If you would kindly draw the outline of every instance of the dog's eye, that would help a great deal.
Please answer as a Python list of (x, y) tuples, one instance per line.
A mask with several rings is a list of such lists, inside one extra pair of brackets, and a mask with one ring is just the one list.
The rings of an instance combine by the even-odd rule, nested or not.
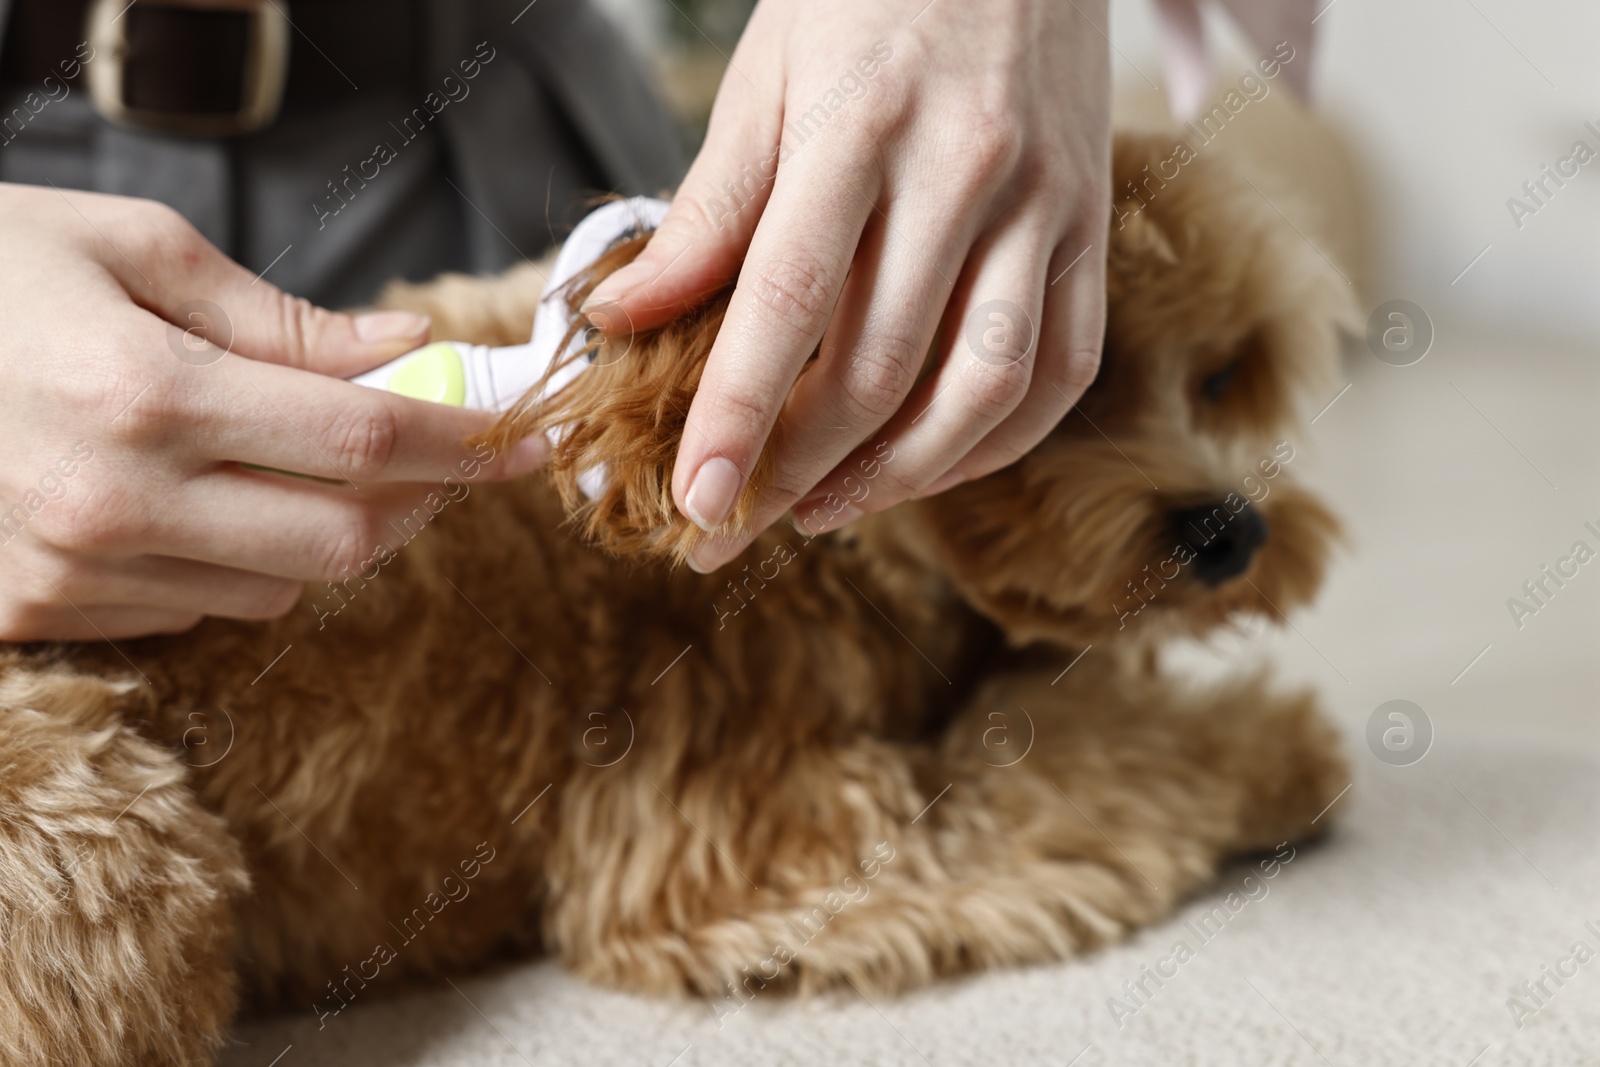
[(1207, 401), (1216, 402), (1220, 400), (1237, 374), (1239, 367), (1239, 360), (1234, 360), (1219, 370), (1202, 379), (1200, 386), (1200, 393)]

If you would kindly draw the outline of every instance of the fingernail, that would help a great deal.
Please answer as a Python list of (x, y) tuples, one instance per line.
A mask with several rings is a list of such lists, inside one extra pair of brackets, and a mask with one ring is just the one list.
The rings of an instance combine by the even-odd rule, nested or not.
[(509, 451), (505, 467), (506, 476), (510, 478), (519, 477), (542, 467), (548, 458), (549, 444), (543, 433), (536, 432), (516, 443)]
[(933, 496), (945, 491), (967, 480), (965, 475), (955, 471), (950, 471), (936, 480), (918, 494), (918, 498), (923, 498)]
[(726, 521), (733, 510), (743, 483), (743, 478), (736, 466), (728, 459), (718, 456), (706, 460), (698, 470), (685, 497), (684, 506), (688, 517), (703, 530), (712, 532)]
[(359, 314), (354, 319), (354, 328), (357, 338), (364, 343), (372, 344), (425, 337), (432, 323), (428, 316), (402, 310), (387, 310)]
[(585, 302), (582, 309), (587, 314), (590, 303), (603, 303), (616, 300), (629, 290), (648, 280), (651, 276), (654, 269), (650, 263), (637, 259), (608, 276), (599, 283)]

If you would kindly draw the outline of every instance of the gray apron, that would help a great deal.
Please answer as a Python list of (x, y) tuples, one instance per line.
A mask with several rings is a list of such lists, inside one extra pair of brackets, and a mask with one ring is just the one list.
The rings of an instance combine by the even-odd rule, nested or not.
[[(422, 280), (444, 270), (494, 272), (539, 254), (569, 231), (595, 197), (607, 193), (657, 195), (673, 187), (683, 174), (677, 131), (644, 81), (620, 34), (584, 0), (426, 0), (429, 32), (415, 91), (373, 86), (322, 112), (288, 114), (257, 134), (225, 139), (183, 138), (117, 128), (95, 114), (82, 76), (0, 149), (0, 180), (155, 199), (175, 208), (232, 258), (288, 291), (333, 308), (365, 303), (390, 278)], [(494, 52), (469, 82), (460, 77), (459, 63)], [(453, 72), (466, 94), (448, 98), (440, 82)], [(0, 115), (18, 104), (12, 93), (0, 99)], [(0, 33), (11, 1), (0, 0)]]

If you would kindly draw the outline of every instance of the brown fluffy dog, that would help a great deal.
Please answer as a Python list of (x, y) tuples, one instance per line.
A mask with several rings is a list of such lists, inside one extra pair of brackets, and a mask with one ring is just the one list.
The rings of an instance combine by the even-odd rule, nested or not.
[[(763, 989), (853, 984), (869, 992), (900, 990), (950, 972), (1065, 957), (1158, 918), (1229, 855), (1301, 837), (1346, 782), (1335, 739), (1306, 696), (1274, 697), (1258, 679), (1192, 695), (1150, 670), (1144, 652), (1176, 632), (1203, 634), (1241, 613), (1276, 614), (1307, 602), (1318, 585), (1335, 524), (1282, 470), (1297, 394), (1331, 367), (1344, 296), (1322, 260), (1247, 186), (1202, 158), (1146, 205), (1120, 204), (1109, 253), (1110, 312), (1104, 368), (1089, 395), (1033, 453), (1003, 471), (817, 538), (770, 530), (720, 575), (700, 576), (672, 563), (699, 534), (672, 512), (668, 489), (676, 439), (726, 298), (599, 361), (552, 405), (513, 412), (499, 441), (560, 421), (566, 427), (548, 476), (473, 489), (376, 567), (310, 593), (299, 611), (270, 625), (211, 620), (180, 638), (4, 651), (0, 675), (0, 1059), (7, 1064), (202, 1064), (210, 1061), (242, 998), (324, 1017), (416, 978), (467, 969), (508, 953), (554, 951), (579, 975), (620, 988), (701, 995), (723, 1016)], [(449, 281), (391, 296), (434, 313), (438, 335), (495, 343), (526, 338), (538, 281), (524, 268), (494, 283)], [(1115, 154), (1119, 189), (1168, 146), (1122, 139)], [(597, 506), (584, 507), (574, 479), (602, 460), (611, 485)], [(894, 464), (883, 450), (861, 484)]]

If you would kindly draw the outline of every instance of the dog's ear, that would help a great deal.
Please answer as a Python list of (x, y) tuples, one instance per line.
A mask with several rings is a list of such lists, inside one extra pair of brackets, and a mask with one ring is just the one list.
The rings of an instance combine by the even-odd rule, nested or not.
[[(664, 557), (682, 563), (707, 535), (677, 512), (671, 490), (673, 468), (691, 403), (731, 294), (724, 292), (659, 329), (607, 338), (589, 329), (579, 307), (601, 280), (635, 258), (649, 238), (641, 235), (613, 248), (551, 298), (566, 300), (575, 322), (561, 348), (565, 352), (579, 331), (587, 331), (587, 343), (575, 354), (557, 361), (543, 379), (503, 417), (487, 439), (498, 450), (534, 433), (545, 433), (552, 444), (546, 469), (567, 510), (589, 540), (614, 554)], [(747, 530), (769, 467), (770, 448), (762, 456), (725, 528), (730, 533)], [(591, 363), (553, 396), (543, 397), (548, 379), (576, 359)]]
[(1210, 151), (1193, 151), (1160, 137), (1120, 134), (1115, 143), (1112, 217), (1107, 262), (1109, 351), (1142, 353), (1147, 363), (1186, 380), (1200, 425), (1208, 430), (1271, 436), (1294, 425), (1296, 409), (1325, 402), (1327, 387), (1336, 380), (1341, 337), (1360, 329), (1351, 281), (1315, 242), (1278, 211), (1291, 198), (1263, 175), (1248, 176), (1239, 165)]

